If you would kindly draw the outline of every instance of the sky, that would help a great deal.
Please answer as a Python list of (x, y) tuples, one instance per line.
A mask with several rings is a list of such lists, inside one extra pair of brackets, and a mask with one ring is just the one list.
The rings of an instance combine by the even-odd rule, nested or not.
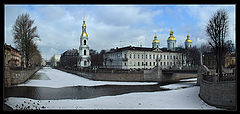
[(152, 47), (152, 42), (154, 39), (155, 31), (160, 43), (160, 47), (167, 47), (167, 41), (171, 28), (174, 32), (173, 36), (177, 39), (177, 46), (184, 46), (184, 42), (186, 39), (187, 34), (189, 34), (192, 41), (192, 46), (196, 45), (198, 47), (202, 44), (206, 43), (209, 39), (206, 35), (205, 28), (208, 21), (217, 10), (223, 8), (228, 12), (229, 20), (229, 35), (227, 36), (227, 40), (232, 40), (234, 44), (235, 44), (236, 10), (235, 5), (167, 5), (37, 5), (25, 4), (23, 5), (5, 5), (4, 23), (5, 33), (4, 42), (15, 47), (12, 32), (12, 28), (18, 16), (24, 13), (28, 13), (31, 19), (34, 19), (34, 26), (37, 26), (37, 31), (41, 40), (35, 41), (38, 46), (43, 58), (48, 60), (55, 54), (60, 54), (67, 50), (73, 49), (79, 49), (83, 16), (85, 16), (88, 38), (89, 47), (99, 52), (102, 50), (108, 50), (112, 48), (121, 47), (130, 45), (135, 46)]

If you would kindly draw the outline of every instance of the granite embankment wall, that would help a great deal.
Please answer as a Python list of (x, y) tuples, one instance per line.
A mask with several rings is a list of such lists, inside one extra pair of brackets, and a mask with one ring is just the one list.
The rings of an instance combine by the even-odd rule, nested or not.
[(201, 99), (202, 99), (209, 104), (218, 107), (230, 109), (234, 109), (236, 106), (236, 82), (234, 81), (215, 82), (210, 82), (203, 80), (202, 81), (200, 85), (200, 91), (199, 95)]
[(12, 85), (17, 84), (24, 83), (26, 81), (42, 67), (37, 67), (33, 69), (29, 70), (11, 70), (7, 67), (5, 67), (4, 74), (4, 83), (5, 87), (8, 87)]
[[(236, 100), (237, 102), (236, 96), (237, 98), (236, 89), (236, 80), (233, 80), (235, 79), (231, 77), (235, 77), (235, 73), (234, 73), (224, 77), (227, 79), (231, 79), (229, 80), (220, 80), (214, 75), (215, 73), (208, 69), (206, 66), (203, 65), (199, 67), (198, 72), (197, 85), (199, 85), (200, 86), (199, 97), (204, 101), (210, 105), (211, 105), (222, 108), (231, 109), (235, 109), (236, 107)], [(227, 73), (229, 73), (228, 71)]]
[(63, 71), (81, 76), (92, 80), (107, 81), (132, 81), (143, 82), (141, 81), (148, 82), (168, 82), (177, 81), (181, 79), (197, 77), (197, 73), (193, 72), (176, 72), (178, 73), (170, 72), (166, 73), (161, 70), (160, 67), (156, 67), (150, 70), (132, 71), (118, 71), (114, 70), (106, 71), (94, 71), (88, 72), (90, 71), (82, 72), (81, 72), (76, 69), (62, 69), (58, 68), (58, 69)]

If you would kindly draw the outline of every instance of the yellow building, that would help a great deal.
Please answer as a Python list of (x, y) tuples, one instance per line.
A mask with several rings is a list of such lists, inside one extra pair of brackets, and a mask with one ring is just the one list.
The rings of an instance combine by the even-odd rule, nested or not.
[(236, 65), (236, 58), (235, 54), (227, 53), (225, 56), (225, 61), (224, 59), (225, 62), (224, 67), (232, 67)]

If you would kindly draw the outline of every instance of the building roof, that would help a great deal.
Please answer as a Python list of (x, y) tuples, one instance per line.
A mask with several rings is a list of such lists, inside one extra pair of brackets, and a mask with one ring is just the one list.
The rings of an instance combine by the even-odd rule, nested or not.
[(10, 45), (4, 44), (4, 48), (7, 50), (13, 50), (17, 52), (21, 52), (15, 48), (14, 48)]
[[(106, 53), (111, 53), (125, 51), (126, 50), (141, 51), (152, 51), (156, 49), (157, 48), (153, 48), (141, 47), (128, 46), (126, 47), (120, 48), (112, 49)], [(180, 51), (175, 51), (167, 50), (167, 48), (161, 48), (160, 50), (163, 52), (170, 52), (177, 53)]]

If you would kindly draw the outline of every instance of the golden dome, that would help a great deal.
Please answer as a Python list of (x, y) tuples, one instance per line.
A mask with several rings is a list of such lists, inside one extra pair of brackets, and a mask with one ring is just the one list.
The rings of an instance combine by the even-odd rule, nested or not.
[(86, 32), (84, 32), (83, 31), (82, 36), (87, 37), (88, 36)]
[(189, 43), (193, 42), (189, 39), (189, 35), (187, 35), (187, 40), (186, 38), (185, 42), (191, 42)]
[(155, 41), (154, 39), (152, 43), (159, 43), (159, 42), (156, 38)]
[(189, 43), (193, 42), (189, 39), (186, 39), (185, 42), (191, 42)]
[(155, 38), (157, 38), (156, 34), (154, 37)]
[(167, 39), (170, 40), (176, 40), (174, 36), (171, 36)]

